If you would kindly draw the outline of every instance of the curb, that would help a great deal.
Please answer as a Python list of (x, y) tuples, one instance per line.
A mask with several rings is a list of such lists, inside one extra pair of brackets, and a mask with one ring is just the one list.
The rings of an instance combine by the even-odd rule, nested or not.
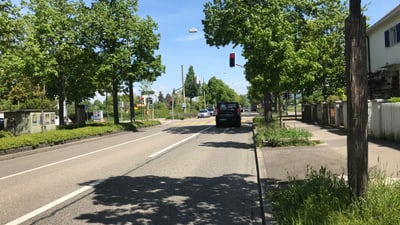
[(260, 196), (260, 200), (262, 207), (263, 225), (276, 225), (277, 223), (273, 215), (271, 201), (266, 197), (266, 193), (267, 189), (265, 184), (263, 180), (267, 178), (267, 173), (262, 153), (260, 149), (256, 147), (256, 159), (257, 163), (258, 179)]
[[(273, 215), (272, 210), (272, 206), (270, 200), (266, 198), (266, 193), (267, 189), (265, 184), (263, 180), (267, 178), (267, 173), (264, 158), (261, 150), (257, 147), (255, 143), (252, 144), (254, 144), (255, 156), (257, 175), (257, 181), (258, 181), (260, 200), (259, 198), (260, 203), (262, 222), (263, 225), (276, 225), (277, 223)], [(254, 123), (253, 125), (253, 138), (256, 134)]]

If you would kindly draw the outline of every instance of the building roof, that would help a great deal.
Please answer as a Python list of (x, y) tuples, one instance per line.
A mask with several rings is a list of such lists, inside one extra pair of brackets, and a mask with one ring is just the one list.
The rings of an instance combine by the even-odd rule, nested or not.
[(391, 11), (377, 22), (370, 27), (368, 28), (367, 33), (369, 33), (373, 32), (376, 28), (380, 27), (380, 25), (384, 24), (388, 21), (397, 16), (400, 16), (400, 4), (397, 6)]

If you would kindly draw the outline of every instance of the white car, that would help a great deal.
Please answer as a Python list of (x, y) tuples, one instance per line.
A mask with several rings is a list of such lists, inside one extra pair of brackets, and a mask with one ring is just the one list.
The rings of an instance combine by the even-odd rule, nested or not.
[(203, 118), (210, 117), (210, 114), (208, 110), (204, 109), (203, 109), (201, 110), (200, 110), (198, 114), (198, 118)]

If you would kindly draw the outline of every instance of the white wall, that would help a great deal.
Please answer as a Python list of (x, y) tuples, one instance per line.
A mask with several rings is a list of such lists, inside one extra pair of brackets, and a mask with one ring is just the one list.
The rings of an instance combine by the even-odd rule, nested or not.
[(368, 31), (370, 52), (371, 72), (375, 72), (382, 69), (383, 66), (393, 64), (400, 64), (400, 43), (397, 43), (393, 46), (389, 47), (385, 47), (385, 39), (384, 32), (400, 23), (400, 14), (391, 19), (383, 22), (380, 24), (375, 26)]

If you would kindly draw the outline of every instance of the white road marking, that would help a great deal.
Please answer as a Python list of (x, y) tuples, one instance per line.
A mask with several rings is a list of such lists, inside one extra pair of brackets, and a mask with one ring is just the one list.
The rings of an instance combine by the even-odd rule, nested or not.
[(46, 211), (68, 200), (73, 198), (78, 195), (91, 189), (95, 186), (103, 182), (105, 180), (99, 180), (95, 182), (94, 182), (89, 185), (83, 187), (54, 201), (35, 210), (4, 225), (17, 225), (22, 223)]
[(176, 143), (161, 150), (153, 154), (148, 156), (149, 158), (153, 158), (167, 151), (168, 151), (173, 148), (180, 145), (180, 144), (184, 143), (189, 140), (199, 135), (203, 132), (211, 128), (212, 127), (208, 127), (202, 130), (197, 133), (193, 134), (193, 135), (186, 138)]
[[(41, 214), (50, 209), (55, 207), (60, 204), (69, 200), (89, 190), (93, 189), (93, 187), (105, 181), (103, 180), (99, 180), (92, 183), (68, 194), (53, 201), (37, 209), (4, 225), (17, 225), (22, 223), (36, 216)], [(27, 173), (47, 167), (51, 166), (82, 157), (93, 154), (113, 148), (137, 141), (142, 140), (146, 138), (153, 137), (164, 132), (160, 132), (155, 134), (138, 139), (112, 146), (88, 153), (73, 157), (60, 161), (49, 164), (29, 170), (14, 174), (4, 177), (0, 178), (2, 180), (12, 177)], [(199, 135), (203, 132), (211, 128), (212, 127), (208, 127), (178, 142), (155, 153), (149, 156), (149, 157), (153, 158), (191, 139)]]
[(98, 153), (104, 151), (114, 148), (122, 146), (128, 144), (155, 136), (166, 132), (159, 132), (148, 136), (137, 139), (111, 146), (101, 149), (95, 151), (80, 155), (69, 158), (59, 161), (48, 164), (38, 167), (23, 171), (13, 174), (4, 177), (0, 177), (0, 181), (3, 180), (4, 180), (17, 176), (28, 173), (45, 168), (49, 167), (66, 162), (76, 159), (84, 157), (90, 155)]

